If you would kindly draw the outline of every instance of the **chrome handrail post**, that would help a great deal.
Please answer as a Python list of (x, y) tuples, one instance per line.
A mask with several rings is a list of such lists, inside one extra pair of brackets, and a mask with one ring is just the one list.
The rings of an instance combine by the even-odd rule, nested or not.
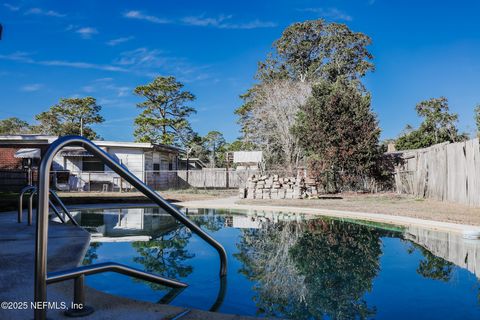
[(29, 197), (28, 215), (28, 225), (32, 225), (33, 217), (33, 199), (37, 192), (36, 189), (33, 189)]
[(22, 222), (23, 210), (23, 198), (24, 194), (32, 190), (33, 189), (35, 189), (35, 187), (31, 185), (28, 185), (23, 188), (22, 189), (20, 192), (18, 204), (18, 214), (17, 219), (19, 224), (20, 223)]
[(83, 317), (91, 314), (94, 312), (94, 308), (85, 304), (86, 299), (85, 298), (85, 284), (84, 286), (85, 275), (81, 275), (74, 278), (74, 294), (73, 303), (71, 307), (63, 313), (69, 317)]
[(47, 255), (48, 233), (49, 192), (50, 182), (50, 168), (53, 161), (53, 157), (57, 152), (56, 148), (50, 147), (42, 159), (39, 167), (38, 182), (38, 199), (37, 203), (36, 228), (35, 262), (34, 287), (34, 302), (42, 305), (34, 309), (34, 320), (46, 320), (46, 307), (42, 307), (47, 303), (47, 282)]

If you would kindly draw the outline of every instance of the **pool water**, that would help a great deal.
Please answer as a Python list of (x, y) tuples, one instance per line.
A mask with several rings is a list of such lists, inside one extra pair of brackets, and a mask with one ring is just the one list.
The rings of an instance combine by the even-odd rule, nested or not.
[(221, 243), (228, 252), (229, 262), (226, 286), (220, 286), (218, 252), (158, 208), (84, 209), (74, 213), (79, 223), (92, 233), (92, 241), (84, 260), (84, 264), (114, 261), (188, 283), (189, 287), (181, 292), (114, 273), (106, 273), (87, 277), (87, 285), (109, 293), (135, 299), (235, 314), (295, 319), (480, 319), (480, 286), (476, 273), (480, 276), (480, 241), (464, 240), (458, 235), (413, 228), (407, 228), (314, 217), (288, 213), (202, 209), (188, 210), (188, 216)]

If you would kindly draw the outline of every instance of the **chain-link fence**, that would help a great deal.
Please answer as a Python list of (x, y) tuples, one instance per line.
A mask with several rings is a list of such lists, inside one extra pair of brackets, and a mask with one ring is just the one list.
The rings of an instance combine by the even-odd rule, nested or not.
[[(198, 188), (212, 189), (237, 188), (245, 186), (248, 177), (257, 171), (251, 169), (239, 170), (220, 168), (212, 169), (192, 170), (132, 171), (130, 171), (152, 188), (156, 190)], [(123, 192), (134, 191), (134, 188), (126, 181), (113, 171), (106, 171), (98, 172), (92, 171), (88, 172), (82, 171), (52, 171), (52, 183), (57, 190), (77, 192), (81, 191), (88, 192)]]

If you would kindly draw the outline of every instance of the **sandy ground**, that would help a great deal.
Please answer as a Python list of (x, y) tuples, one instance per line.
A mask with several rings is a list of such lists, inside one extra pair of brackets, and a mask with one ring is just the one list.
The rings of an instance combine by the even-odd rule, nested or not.
[(326, 196), (322, 199), (274, 200), (254, 200), (240, 199), (235, 203), (244, 205), (247, 204), (277, 206), (313, 208), (350, 211), (376, 213), (404, 216), (430, 220), (476, 225), (480, 225), (480, 208), (472, 208), (463, 205), (452, 203), (442, 202), (429, 199), (419, 199), (406, 195), (400, 195), (393, 193), (385, 194), (345, 194)]

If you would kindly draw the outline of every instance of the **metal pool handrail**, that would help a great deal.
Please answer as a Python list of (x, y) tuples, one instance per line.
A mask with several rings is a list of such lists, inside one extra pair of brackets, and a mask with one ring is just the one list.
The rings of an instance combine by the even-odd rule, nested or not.
[[(120, 164), (107, 153), (86, 138), (75, 136), (64, 136), (52, 143), (41, 161), (39, 168), (38, 200), (37, 205), (37, 222), (35, 252), (34, 302), (39, 304), (46, 303), (47, 299), (46, 285), (61, 274), (62, 279), (75, 278), (75, 297), (83, 295), (83, 279), (85, 274), (92, 273), (83, 267), (47, 274), (48, 217), (49, 202), (50, 172), (54, 157), (63, 147), (71, 145), (81, 146), (95, 156), (134, 187), (203, 239), (218, 251), (220, 258), (220, 277), (226, 276), (227, 270), (227, 256), (224, 247), (189, 219), (189, 218), (141, 181), (126, 168)], [(46, 320), (46, 309), (36, 308), (33, 315), (36, 320)], [(132, 276), (139, 276), (138, 270), (121, 265), (121, 270)], [(149, 274), (149, 281), (154, 281), (155, 276), (165, 284), (165, 281), (173, 281)], [(88, 270), (96, 270), (100, 268), (104, 271), (105, 266), (91, 265)]]
[[(22, 223), (23, 209), (23, 197), (27, 192), (31, 192), (29, 197), (28, 218), (28, 225), (32, 225), (33, 205), (33, 198), (37, 193), (37, 187), (29, 185), (22, 189), (19, 196), (18, 211), (18, 218), (17, 216), (18, 223)], [(75, 226), (79, 226), (75, 219), (73, 218), (63, 202), (56, 193), (56, 192), (50, 189), (49, 192), (54, 198), (57, 203), (61, 208), (64, 213), (64, 217), (66, 214), (70, 220)], [(57, 216), (61, 220), (62, 224), (66, 222), (64, 218), (60, 214), (54, 203), (49, 199), (49, 204), (52, 209)]]

